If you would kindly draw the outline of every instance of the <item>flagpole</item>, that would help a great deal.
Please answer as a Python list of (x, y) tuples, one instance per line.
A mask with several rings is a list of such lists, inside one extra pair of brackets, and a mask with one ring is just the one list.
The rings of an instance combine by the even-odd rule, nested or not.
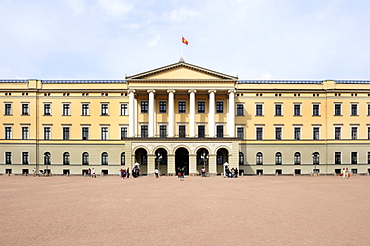
[(183, 38), (183, 35), (181, 40), (182, 52), (182, 56), (180, 57), (184, 58), (184, 46), (182, 42)]

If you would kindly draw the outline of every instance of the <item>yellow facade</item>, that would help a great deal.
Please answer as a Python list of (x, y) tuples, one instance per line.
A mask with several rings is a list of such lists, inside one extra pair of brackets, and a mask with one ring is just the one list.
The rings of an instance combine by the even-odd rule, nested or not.
[(156, 167), (165, 175), (176, 175), (176, 168), (185, 166), (189, 175), (196, 175), (204, 165), (211, 175), (222, 174), (225, 163), (248, 175), (270, 175), (281, 174), (291, 175), (334, 174), (347, 167), (355, 174), (368, 174), (370, 170), (370, 81), (334, 81), (244, 80), (187, 63), (180, 59), (180, 62), (128, 77), (123, 80), (0, 80), (0, 104), (3, 109), (1, 120), (0, 144), (3, 156), (0, 160), (0, 174), (10, 173), (14, 174), (31, 173), (33, 168), (40, 170), (49, 170), (55, 175), (80, 175), (93, 168), (100, 174), (116, 175), (120, 169), (131, 168), (140, 163), (141, 174), (152, 175)]

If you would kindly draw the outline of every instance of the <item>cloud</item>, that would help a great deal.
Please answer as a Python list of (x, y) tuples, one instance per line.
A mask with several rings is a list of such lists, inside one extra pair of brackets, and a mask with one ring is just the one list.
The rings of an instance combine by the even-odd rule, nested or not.
[(120, 19), (125, 18), (128, 13), (134, 9), (133, 5), (121, 0), (98, 0), (99, 5), (107, 16), (111, 18)]
[(175, 22), (182, 22), (191, 18), (195, 17), (199, 15), (199, 13), (193, 10), (190, 10), (185, 7), (181, 7), (181, 8), (173, 10), (169, 12), (165, 12), (163, 16), (164, 18), (164, 19)]
[(86, 4), (85, 0), (66, 0), (67, 5), (71, 8), (74, 15), (77, 16), (83, 14), (86, 10)]

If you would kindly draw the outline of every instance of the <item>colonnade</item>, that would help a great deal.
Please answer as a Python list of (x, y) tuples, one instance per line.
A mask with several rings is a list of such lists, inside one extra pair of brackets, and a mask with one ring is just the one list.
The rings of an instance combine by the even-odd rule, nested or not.
[[(128, 137), (138, 137), (138, 130), (137, 128), (138, 124), (137, 120), (138, 112), (137, 107), (136, 90), (129, 90), (129, 124)], [(228, 137), (235, 137), (235, 90), (228, 90), (227, 125)], [(212, 89), (208, 91), (209, 97), (208, 124), (208, 137), (213, 138), (216, 136), (215, 126), (216, 96), (217, 90)], [(155, 96), (156, 90), (151, 89), (147, 91), (149, 99), (148, 102), (148, 137), (155, 137), (156, 118), (155, 115)], [(167, 90), (168, 96), (168, 125), (167, 138), (175, 137), (175, 101), (174, 99), (176, 90), (172, 89)], [(188, 137), (196, 137), (195, 123), (196, 109), (196, 96), (197, 90), (193, 89), (188, 90), (189, 96), (189, 126)]]

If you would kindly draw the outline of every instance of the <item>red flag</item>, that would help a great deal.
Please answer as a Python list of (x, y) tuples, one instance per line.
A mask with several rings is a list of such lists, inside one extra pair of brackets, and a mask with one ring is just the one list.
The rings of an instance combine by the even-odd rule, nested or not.
[(188, 41), (183, 37), (182, 38), (182, 43), (186, 44), (187, 45), (188, 45)]

